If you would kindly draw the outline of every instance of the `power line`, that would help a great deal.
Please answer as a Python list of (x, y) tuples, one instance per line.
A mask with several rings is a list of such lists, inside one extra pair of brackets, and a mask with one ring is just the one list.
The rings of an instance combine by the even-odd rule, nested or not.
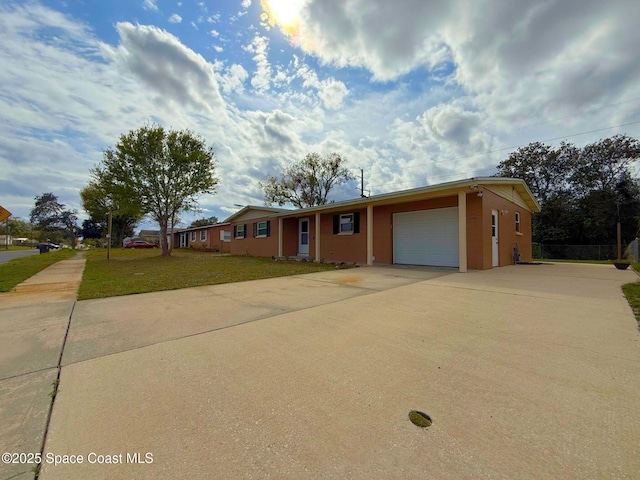
[(640, 100), (640, 97), (636, 97), (631, 99), (605, 105), (587, 110), (562, 117), (541, 122), (516, 128), (514, 131), (517, 131), (542, 125), (555, 122), (562, 120), (580, 115), (580, 116), (598, 111), (603, 110), (610, 107), (632, 102)]
[[(507, 147), (458, 157), (448, 159), (434, 160), (428, 163), (424, 163), (402, 168), (405, 170), (427, 166), (437, 163), (451, 161), (451, 162), (468, 158), (509, 150), (514, 150), (525, 145), (519, 145), (517, 146)], [(630, 122), (614, 126), (597, 129), (559, 137), (550, 138), (539, 141), (540, 143), (554, 141), (588, 134), (636, 124), (640, 124), (640, 120), (636, 121)]]
[[(520, 145), (515, 147), (507, 147), (479, 153), (449, 159), (435, 160), (429, 163), (425, 163), (408, 167), (404, 167), (402, 171), (431, 165), (435, 163), (440, 163), (444, 161), (449, 161), (454, 162), (463, 159), (508, 150), (514, 150), (525, 145)], [(640, 120), (630, 122), (609, 127), (605, 127), (588, 131), (573, 134), (564, 136), (551, 138), (540, 141), (541, 143), (555, 141), (598, 132), (631, 125), (640, 124)], [(461, 176), (461, 174), (452, 174), (450, 175), (429, 177), (429, 179), (443, 179), (457, 177)], [(480, 172), (494, 170), (496, 167), (488, 167), (472, 171), (475, 172)], [(394, 187), (413, 184), (413, 182), (403, 182), (401, 183), (394, 183)], [(368, 186), (372, 190), (379, 186)]]

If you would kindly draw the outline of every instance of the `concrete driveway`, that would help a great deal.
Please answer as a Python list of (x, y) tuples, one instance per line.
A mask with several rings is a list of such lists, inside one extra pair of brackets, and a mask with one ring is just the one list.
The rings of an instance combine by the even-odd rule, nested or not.
[[(635, 478), (640, 470), (640, 337), (636, 321), (620, 290), (620, 284), (638, 279), (635, 274), (600, 265), (557, 264), (516, 266), (465, 274), (441, 270), (375, 267), (81, 302), (74, 307), (62, 361), (61, 379), (46, 440), (42, 479), (90, 478), (324, 478)], [(412, 408), (428, 413), (435, 423), (421, 430), (406, 418)], [(83, 459), (83, 464), (52, 465), (55, 454), (62, 461)]]

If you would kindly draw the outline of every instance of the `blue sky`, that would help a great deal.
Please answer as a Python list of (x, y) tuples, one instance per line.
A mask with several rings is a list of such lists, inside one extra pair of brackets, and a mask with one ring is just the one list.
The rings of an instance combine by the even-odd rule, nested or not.
[[(539, 140), (556, 146), (563, 138), (580, 146), (621, 132), (640, 138), (640, 28), (640, 2), (628, 0), (564, 0), (560, 1), (432, 0), (283, 0), (167, 1), (163, 0), (73, 1), (1, 1), (0, 10), (0, 205), (26, 220), (36, 195), (50, 191), (85, 218), (78, 196), (106, 148), (115, 145), (119, 135), (152, 121), (170, 128), (189, 128), (212, 144), (217, 155), (220, 183), (217, 195), (201, 197), (201, 212), (183, 216), (184, 225), (199, 216), (226, 218), (241, 205), (264, 203), (258, 182), (311, 152), (343, 154), (354, 174), (365, 169), (365, 189), (374, 194), (495, 173), (495, 167), (513, 148)], [(358, 197), (359, 181), (336, 189), (333, 200)]]

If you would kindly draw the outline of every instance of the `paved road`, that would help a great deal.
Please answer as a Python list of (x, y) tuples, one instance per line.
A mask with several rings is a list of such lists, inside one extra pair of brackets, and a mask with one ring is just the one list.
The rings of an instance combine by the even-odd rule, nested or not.
[(5, 250), (0, 247), (0, 264), (5, 263), (13, 259), (27, 256), (40, 253), (37, 249), (23, 250)]

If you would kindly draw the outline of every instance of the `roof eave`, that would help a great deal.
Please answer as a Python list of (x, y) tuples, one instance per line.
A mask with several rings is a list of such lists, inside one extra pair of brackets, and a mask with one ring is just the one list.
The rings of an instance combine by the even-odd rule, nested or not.
[(358, 206), (364, 206), (371, 204), (383, 203), (388, 201), (399, 200), (422, 194), (432, 194), (436, 198), (438, 193), (470, 187), (475, 184), (480, 185), (500, 184), (513, 185), (517, 186), (518, 191), (529, 208), (533, 211), (540, 211), (540, 206), (534, 197), (526, 184), (522, 179), (499, 177), (475, 177), (467, 179), (461, 180), (396, 192), (382, 194), (366, 198), (361, 198), (317, 206), (277, 214), (274, 216), (285, 217), (299, 216), (303, 214), (336, 210)]

